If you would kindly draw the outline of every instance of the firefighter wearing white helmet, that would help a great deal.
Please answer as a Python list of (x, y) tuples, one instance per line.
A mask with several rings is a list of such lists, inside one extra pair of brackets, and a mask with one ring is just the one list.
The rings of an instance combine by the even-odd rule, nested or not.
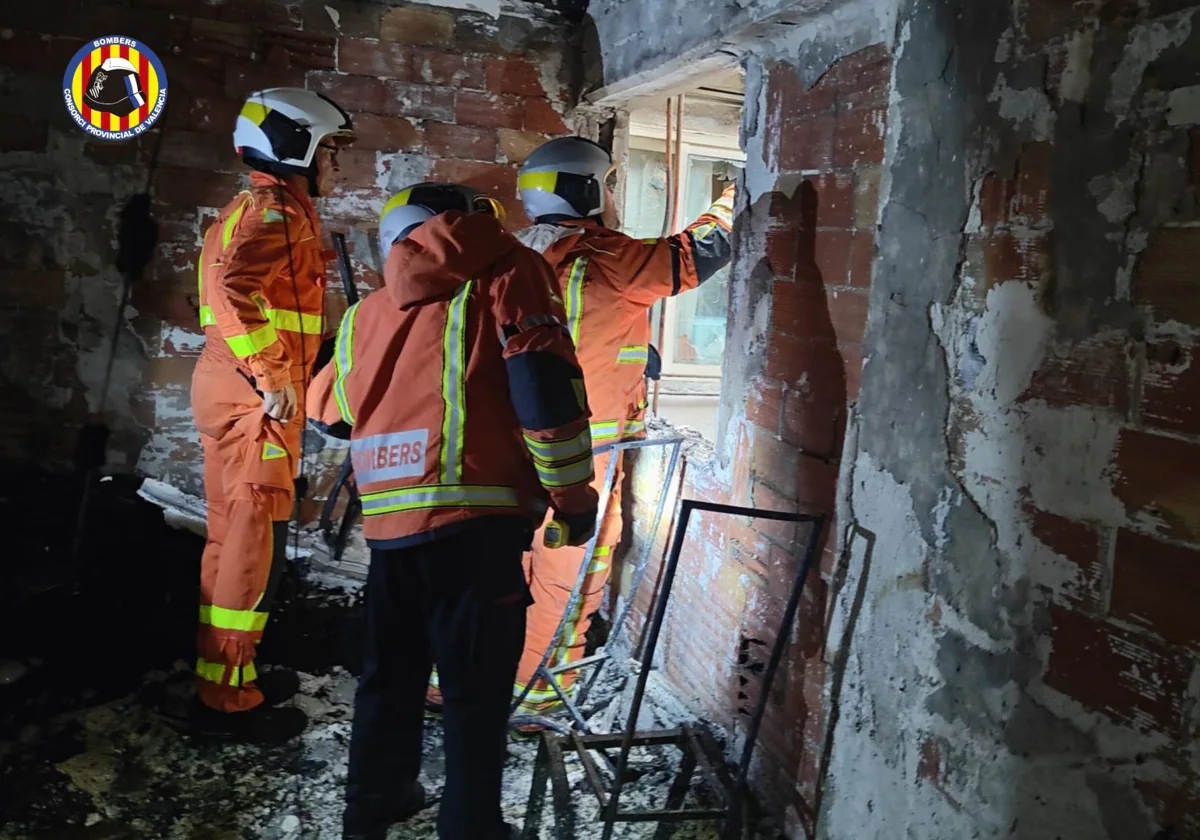
[[(655, 377), (648, 312), (658, 300), (696, 288), (730, 263), (734, 188), (731, 184), (699, 219), (674, 236), (644, 240), (632, 238), (614, 229), (618, 224), (608, 179), (615, 171), (610, 153), (589, 139), (570, 137), (550, 141), (531, 154), (519, 173), (519, 195), (534, 226), (517, 235), (526, 245), (543, 253), (557, 273), (568, 316), (568, 325), (584, 373), (591, 413), (591, 435), (595, 447), (644, 436), (647, 374)], [(530, 690), (523, 704), (525, 712), (542, 712), (558, 700), (551, 687), (542, 683), (529, 684), (557, 629), (585, 553), (577, 548), (547, 549), (540, 534), (534, 539), (531, 579), (535, 604), (529, 610), (525, 651), (518, 674), (517, 694)], [(618, 457), (612, 491), (598, 528), (597, 546), (581, 604), (549, 666), (564, 665), (582, 658), (591, 614), (597, 610), (622, 529), (620, 453), (597, 455), (595, 469), (598, 484), (606, 474), (608, 457)], [(575, 672), (567, 671), (560, 676), (564, 689), (574, 685)]]
[(191, 713), (195, 734), (213, 738), (276, 743), (301, 734), (308, 719), (299, 708), (276, 708), (299, 687), (295, 672), (257, 670), (256, 655), (282, 569), (300, 458), (304, 394), (324, 340), (333, 336), (324, 319), (325, 252), (312, 197), (330, 192), (334, 186), (338, 149), (353, 138), (351, 118), (332, 101), (310, 90), (277, 88), (250, 94), (232, 131), (234, 145), (251, 169), (250, 186), (223, 209), (207, 230), (199, 259), (199, 316), (206, 340), (192, 380), (192, 408), (203, 449), (208, 518), (207, 544), (203, 553), (196, 676), (197, 700)]
[(393, 246), (404, 239), (421, 224), (439, 214), (450, 211), (469, 213), (483, 212), (503, 221), (504, 213), (502, 205), (497, 201), (470, 187), (448, 183), (426, 182), (402, 190), (389, 199), (380, 215), (379, 238), (383, 259), (385, 263)]

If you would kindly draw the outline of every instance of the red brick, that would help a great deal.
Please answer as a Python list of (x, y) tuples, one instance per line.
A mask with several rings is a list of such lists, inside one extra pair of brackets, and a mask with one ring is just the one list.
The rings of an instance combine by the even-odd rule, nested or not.
[(301, 67), (310, 69), (331, 70), (336, 67), (337, 40), (333, 37), (319, 34), (296, 32), (274, 31), (265, 31), (260, 34), (260, 46), (268, 57), (276, 57), (278, 61), (292, 67)]
[(831, 321), (840, 345), (856, 346), (861, 344), (866, 329), (868, 308), (868, 294), (863, 290), (832, 290), (827, 297)]
[(380, 79), (358, 75), (348, 75), (321, 71), (308, 74), (308, 85), (310, 89), (327, 96), (348, 112), (363, 111), (378, 114), (394, 113), (388, 109), (393, 106), (386, 81)]
[(339, 190), (353, 190), (360, 187), (377, 184), (379, 152), (366, 148), (351, 147), (340, 152), (338, 156), (338, 165), (337, 182)]
[(415, 151), (421, 149), (424, 143), (424, 132), (407, 119), (400, 117), (360, 113), (352, 116), (356, 138), (353, 148), (391, 152), (400, 151)]
[(1162, 228), (1152, 236), (1148, 247), (1141, 257), (1135, 282), (1135, 296), (1138, 304), (1150, 307), (1157, 321), (1175, 320), (1193, 326), (1200, 326), (1200, 274), (1196, 270), (1196, 258), (1200, 251), (1200, 227), (1183, 228)]
[(884, 130), (886, 122), (886, 108), (874, 107), (838, 114), (832, 153), (833, 165), (839, 167), (861, 165), (875, 165), (882, 164), (884, 156)]
[(1101, 554), (1100, 535), (1094, 527), (1043, 511), (1030, 508), (1032, 532), (1037, 539), (1057, 554), (1068, 560), (1078, 568), (1078, 581), (1065, 592), (1066, 596), (1075, 603), (1090, 610), (1101, 610), (1104, 605), (1104, 593), (1105, 561)]
[(821, 228), (854, 229), (855, 195), (854, 177), (852, 173), (826, 173), (807, 180), (815, 189), (816, 201), (816, 227)]
[(832, 114), (836, 106), (836, 91), (831, 87), (823, 87), (819, 85), (810, 89), (806, 88), (793, 65), (786, 63), (774, 64), (769, 74), (769, 100), (771, 110), (786, 118), (790, 117), (795, 118), (803, 115)]
[(235, 175), (214, 173), (210, 171), (164, 167), (158, 170), (154, 183), (155, 198), (158, 203), (186, 207), (224, 207), (237, 192), (238, 182)]
[(834, 153), (834, 138), (838, 120), (832, 116), (811, 116), (799, 120), (787, 122), (783, 130), (776, 134), (778, 145), (777, 157), (780, 171), (793, 172), (829, 169), (832, 165)]
[(421, 8), (403, 7), (391, 9), (384, 14), (380, 26), (380, 39), (384, 41), (392, 41), (403, 44), (420, 45), (449, 46), (453, 43), (455, 30), (455, 16), (448, 12)]
[(568, 130), (562, 115), (546, 99), (529, 97), (524, 100), (524, 129), (548, 135), (564, 135)]
[(1007, 225), (1011, 216), (1011, 209), (1016, 187), (1014, 179), (1003, 178), (994, 171), (986, 174), (980, 189), (980, 216), (982, 225), (988, 228)]
[(1049, 142), (1026, 143), (1019, 159), (1012, 210), (1013, 220), (1029, 226), (1045, 225), (1049, 222), (1050, 208), (1051, 170), (1053, 149)]
[(752, 385), (747, 395), (746, 408), (746, 416), (748, 421), (773, 434), (778, 434), (780, 430), (781, 416), (783, 400), (781, 383), (774, 381), (758, 381)]
[[(190, 60), (216, 59), (222, 62), (231, 59), (241, 59), (254, 53), (259, 33), (256, 27), (248, 23), (211, 20), (195, 17), (187, 21), (184, 35), (180, 40), (180, 55), (185, 55)], [(169, 65), (164, 65), (169, 77), (171, 72)]]
[(429, 119), (451, 122), (455, 121), (455, 92), (449, 89), (429, 87), (395, 81), (384, 82), (386, 92), (382, 113), (397, 116), (402, 116), (414, 119)]
[(1141, 730), (1154, 730), (1174, 734), (1181, 725), (1184, 699), (1191, 667), (1186, 657), (1173, 653), (1155, 641), (1060, 607), (1052, 607), (1052, 650), (1045, 679), (1047, 685), (1077, 700), (1086, 706)]
[(1197, 619), (1196, 606), (1200, 597), (1200, 551), (1165, 543), (1122, 528), (1117, 535), (1111, 608), (1112, 615), (1147, 627), (1171, 643), (1200, 646), (1200, 623)]
[(434, 122), (429, 122), (426, 126), (426, 140), (429, 152), (437, 156), (470, 160), (495, 161), (498, 145), (498, 136), (496, 130)]
[(411, 52), (411, 80), (425, 84), (444, 87), (482, 89), (486, 86), (486, 78), (484, 60), (479, 58), (415, 47)]
[(776, 281), (772, 288), (771, 326), (774, 331), (810, 342), (821, 335), (829, 336), (826, 294), (819, 285), (811, 283), (799, 283), (788, 281)]
[(873, 268), (875, 257), (875, 238), (873, 233), (859, 232), (854, 235), (851, 247), (849, 280), (851, 285), (858, 288), (870, 288), (873, 278)]
[(538, 148), (547, 141), (547, 137), (539, 133), (505, 128), (500, 128), (498, 132), (500, 150), (506, 162), (516, 165), (523, 164), (528, 157)]
[(759, 433), (754, 436), (753, 444), (751, 470), (754, 480), (764, 482), (787, 498), (795, 498), (796, 488), (797, 460), (799, 455), (797, 448), (768, 433)]
[(1157, 521), (1164, 536), (1189, 541), (1200, 541), (1200, 483), (1195, 479), (1200, 473), (1200, 445), (1127, 428), (1121, 433), (1118, 444), (1116, 494), (1124, 503), (1130, 515), (1138, 517), (1142, 521)]
[(885, 45), (880, 44), (865, 48), (840, 60), (830, 68), (818, 83), (821, 87), (832, 86), (846, 92), (856, 92), (873, 90), (881, 87), (885, 89), (890, 85), (892, 58)]
[(273, 65), (259, 62), (230, 62), (225, 68), (224, 94), (233, 99), (245, 99), (250, 93), (274, 87), (305, 87), (306, 71), (299, 67)]
[(230, 98), (220, 97), (197, 97), (191, 102), (189, 124), (198, 130), (221, 135), (227, 139), (231, 136), (242, 106), (241, 102)]
[(1200, 434), (1200, 360), (1194, 347), (1184, 349), (1173, 341), (1168, 340), (1147, 343), (1147, 361), (1143, 382), (1141, 416), (1143, 424), (1186, 434)]
[(461, 125), (470, 125), (495, 128), (523, 129), (525, 121), (524, 103), (520, 98), (512, 96), (464, 91), (460, 91), (456, 98), (454, 122)]
[[(783, 439), (806, 452), (831, 458), (840, 454), (841, 447), (839, 438), (844, 410), (844, 379), (839, 381), (836, 374), (827, 378), (831, 385), (822, 389), (825, 393), (816, 394), (809, 390), (799, 389), (790, 389), (785, 393), (783, 410), (782, 433)], [(836, 363), (840, 372), (842, 361), (835, 351), (827, 354), (830, 364)]]
[(29, 152), (42, 152), (46, 150), (48, 139), (48, 128), (46, 122), (41, 120), (34, 120), (10, 116), (0, 120), (0, 152), (24, 151)]
[(339, 43), (337, 52), (338, 69), (343, 73), (374, 77), (404, 80), (411, 80), (411, 48), (394, 42), (371, 39), (343, 38)]
[(515, 194), (517, 173), (515, 168), (498, 164), (442, 159), (435, 163), (433, 174), (434, 180), (447, 180), (473, 187), (496, 197), (508, 197)]
[(1048, 259), (1045, 237), (1040, 235), (1017, 236), (1010, 234), (999, 233), (981, 237), (984, 285), (980, 292), (984, 294), (993, 287), (1002, 283), (1015, 280), (1033, 282), (1040, 280), (1046, 271)]
[(1123, 334), (1115, 337), (1096, 337), (1069, 345), (1056, 345), (1046, 357), (1033, 377), (1025, 394), (1024, 399), (1038, 399), (1057, 406), (1090, 405), (1106, 407), (1122, 415), (1128, 414), (1130, 400), (1130, 376), (1127, 341)]
[[(830, 230), (821, 230), (816, 232), (814, 243), (815, 249), (813, 260), (820, 276), (820, 282), (827, 286), (839, 287), (851, 285), (850, 273), (852, 258), (855, 251), (856, 234), (850, 231)], [(805, 255), (801, 253), (801, 263), (803, 264)]]
[(230, 93), (227, 89), (228, 70), (226, 65), (245, 66), (240, 62), (225, 55), (218, 60), (196, 60), (191, 56), (178, 56), (169, 54), (161, 58), (172, 98), (176, 89), (186, 91), (190, 96), (199, 97), (228, 95), (234, 98), (244, 98), (245, 92)]
[(486, 62), (486, 81), (487, 89), (495, 93), (543, 98), (548, 94), (542, 85), (540, 73), (538, 67), (530, 61), (520, 58), (488, 58)]
[[(796, 500), (784, 496), (762, 482), (752, 481), (751, 504), (755, 507), (765, 510), (792, 513), (800, 512)], [(797, 524), (788, 522), (767, 520), (758, 520), (753, 526), (755, 531), (778, 546), (788, 548), (794, 545), (797, 532)]]
[(877, 226), (879, 206), (879, 196), (882, 173), (881, 167), (865, 167), (857, 170), (855, 174), (855, 228), (860, 231), (874, 232)]
[(836, 338), (826, 312), (823, 308), (820, 313), (814, 313), (813, 324), (819, 328), (811, 334), (802, 336), (792, 336), (778, 330), (771, 333), (768, 342), (765, 376), (778, 380), (790, 387), (796, 387), (801, 381), (811, 377), (814, 371), (838, 359)]

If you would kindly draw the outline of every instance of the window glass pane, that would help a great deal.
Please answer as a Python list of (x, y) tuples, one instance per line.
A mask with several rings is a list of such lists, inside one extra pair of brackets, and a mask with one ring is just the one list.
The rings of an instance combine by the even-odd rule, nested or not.
[(625, 205), (622, 223), (623, 231), (634, 238), (660, 237), (667, 204), (667, 173), (664, 153), (639, 150), (630, 150), (625, 191)]

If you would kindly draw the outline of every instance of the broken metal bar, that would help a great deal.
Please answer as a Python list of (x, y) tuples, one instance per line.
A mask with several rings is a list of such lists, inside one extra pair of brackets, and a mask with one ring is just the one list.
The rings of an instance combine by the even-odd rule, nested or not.
[(587, 722), (581, 711), (554, 677), (552, 672), (544, 668), (537, 672), (536, 678), (540, 679), (548, 684), (565, 707), (578, 727), (587, 731)]
[(549, 734), (544, 732), (540, 740), (532, 775), (530, 795), (527, 806), (521, 840), (538, 840), (544, 808), (545, 794), (550, 772), (547, 742)]
[(577, 840), (574, 828), (575, 813), (572, 803), (561, 739), (556, 735), (544, 734), (552, 785), (555, 815), (555, 840)]
[[(642, 554), (634, 571), (629, 591), (613, 624), (609, 639), (604, 646), (606, 650), (612, 648), (616, 640), (620, 637), (626, 621), (632, 610), (649, 565), (649, 559), (665, 510), (667, 498), (674, 479), (683, 442), (683, 438), (673, 438), (655, 442), (659, 445), (673, 445), (652, 525), (643, 547)], [(584, 682), (579, 694), (579, 704), (584, 706), (590, 693), (603, 673), (605, 666), (603, 661), (598, 669), (592, 672)]]
[[(665, 805), (667, 810), (678, 810), (682, 809), (697, 763), (697, 756), (685, 748), (679, 772), (669, 790)], [(654, 840), (669, 840), (675, 832), (669, 822), (663, 821), (659, 826), (654, 835)], [(684, 738), (691, 738), (691, 733), (689, 727), (685, 726)]]
[(716, 777), (722, 790), (726, 792), (727, 796), (732, 797), (734, 792), (735, 786), (733, 779), (728, 770), (723, 752), (711, 734), (707, 729), (702, 728), (695, 734), (699, 745), (703, 752), (709, 769)]
[(572, 736), (574, 748), (597, 797), (601, 811), (607, 806), (606, 796), (607, 790), (598, 768), (589, 752), (589, 748), (580, 739), (579, 732), (573, 732)]
[(555, 675), (574, 670), (585, 668), (609, 658), (608, 653), (598, 653), (580, 660), (551, 668), (548, 669), (551, 674)]
[[(799, 568), (792, 585), (783, 617), (764, 674), (756, 707), (747, 732), (730, 809), (730, 817), (726, 830), (726, 840), (735, 840), (742, 834), (740, 823), (742, 802), (745, 796), (751, 761), (776, 675), (786, 649), (791, 641), (793, 628), (799, 605), (814, 559), (824, 524), (823, 517), (812, 523)], [(736, 827), (738, 834), (733, 833)]]
[(713, 789), (720, 792), (728, 806), (734, 794), (734, 787), (731, 779), (727, 773), (719, 774), (712, 764), (699, 735), (688, 726), (686, 734), (688, 740), (686, 753), (692, 755), (701, 772), (701, 776), (706, 779)]
[[(619, 804), (634, 733), (652, 666), (689, 523), (693, 511), (709, 512), (760, 519), (815, 524), (809, 539), (803, 563), (805, 570), (811, 563), (811, 556), (824, 520), (824, 516), (771, 511), (685, 499), (681, 503), (677, 528), (666, 563), (659, 593), (656, 599), (629, 716), (629, 722), (623, 735), (617, 773), (606, 811), (602, 840), (612, 840), (616, 821), (628, 821), (620, 815)], [(731, 809), (740, 811), (738, 798), (744, 787), (744, 773), (741, 773)], [(753, 749), (753, 740), (748, 740), (748, 748), (743, 754), (743, 762), (748, 768), (749, 756)], [(783, 652), (780, 648), (778, 659), (772, 651), (772, 664), (777, 668)], [(760, 701), (759, 711), (764, 711), (767, 694)], [(781, 636), (789, 635), (785, 626), (780, 629)], [(753, 738), (757, 737), (757, 725), (753, 725)], [(798, 604), (798, 593), (792, 592), (794, 596), (793, 600)], [(762, 724), (759, 715), (755, 724)]]
[(727, 809), (714, 809), (692, 810), (683, 809), (679, 810), (666, 810), (660, 811), (644, 810), (624, 812), (617, 814), (616, 822), (654, 822), (659, 821), (670, 822), (714, 820), (726, 819), (728, 813)]
[[(630, 740), (632, 746), (639, 747), (669, 745), (678, 743), (683, 731), (680, 727), (668, 730), (636, 732)], [(624, 743), (625, 733), (584, 734), (580, 736), (582, 741), (593, 749), (599, 748), (620, 746)]]
[(545, 716), (533, 715), (519, 715), (510, 717), (509, 722), (510, 728), (517, 729), (523, 726), (537, 727), (543, 730), (547, 730), (567, 736), (571, 731), (570, 727)]

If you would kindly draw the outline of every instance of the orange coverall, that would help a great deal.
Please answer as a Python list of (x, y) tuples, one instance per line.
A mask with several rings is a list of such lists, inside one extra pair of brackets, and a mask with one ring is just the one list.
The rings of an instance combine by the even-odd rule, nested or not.
[[(588, 390), (593, 446), (623, 441), (645, 437), (646, 375), (650, 337), (649, 310), (658, 300), (693, 289), (729, 263), (734, 191), (731, 185), (706, 213), (680, 234), (660, 239), (639, 240), (606, 228), (591, 219), (565, 220), (528, 229), (519, 238), (542, 253), (555, 269), (560, 283), (571, 333)], [(540, 664), (566, 608), (586, 550), (580, 547), (546, 548), (540, 531), (526, 560), (526, 570), (535, 602), (528, 612), (525, 651), (519, 667), (515, 695), (519, 695)], [(550, 667), (582, 659), (591, 616), (598, 608), (623, 527), (621, 502), (622, 452), (611, 452), (596, 456), (594, 486), (601, 491), (610, 458), (618, 458), (610, 498), (598, 524), (599, 536), (581, 599), (564, 632), (564, 638), (550, 660)], [(523, 711), (538, 713), (556, 704), (558, 696), (542, 681), (537, 681), (523, 705)], [(573, 687), (577, 673), (569, 670), (558, 677), (563, 688)]]
[[(206, 232), (199, 262), (200, 319), (206, 341), (192, 379), (192, 409), (204, 451), (204, 478), (208, 515), (207, 541), (202, 560), (197, 672), (198, 696), (208, 707), (229, 712), (249, 710), (264, 701), (254, 684), (256, 646), (262, 637), (274, 593), (284, 566), (287, 528), (294, 502), (294, 482), (301, 451), (304, 391), (326, 330), (323, 315), (326, 252), (322, 250), (319, 224), (309, 196), (290, 188), (282, 178), (256, 172), (251, 175), (251, 187), (226, 206)], [(263, 413), (261, 392), (282, 390), (289, 382), (296, 390), (299, 408), (293, 420), (283, 424)]]

